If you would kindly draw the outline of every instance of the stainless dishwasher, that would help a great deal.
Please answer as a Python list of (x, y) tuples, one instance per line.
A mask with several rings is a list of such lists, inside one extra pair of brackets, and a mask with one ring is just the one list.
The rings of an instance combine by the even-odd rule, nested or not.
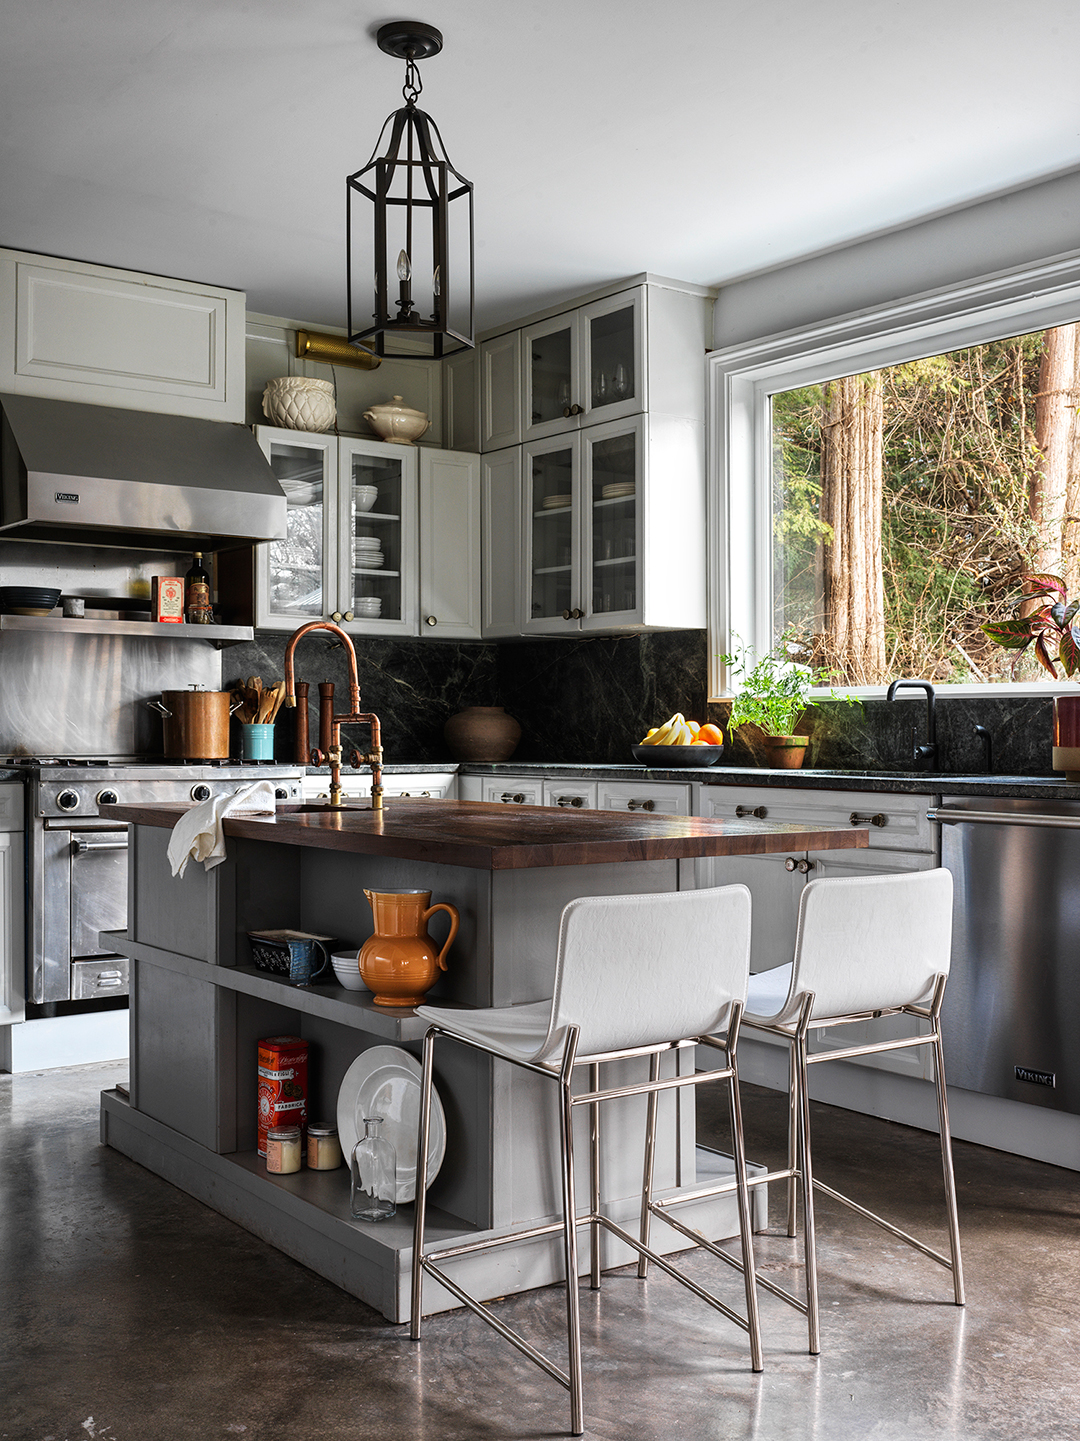
[(941, 863), (954, 874), (955, 890), (954, 954), (942, 1017), (948, 1083), (969, 1090), (1080, 1114), (1080, 802), (945, 796), (927, 814), (941, 825)]

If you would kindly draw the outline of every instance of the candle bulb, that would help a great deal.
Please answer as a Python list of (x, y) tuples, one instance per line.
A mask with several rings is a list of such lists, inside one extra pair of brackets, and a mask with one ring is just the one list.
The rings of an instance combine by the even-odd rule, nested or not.
[(399, 253), (397, 264), (397, 272), (399, 280), (399, 307), (402, 319), (407, 318), (411, 312), (412, 306), (410, 281), (411, 277), (411, 263), (407, 252), (403, 248)]

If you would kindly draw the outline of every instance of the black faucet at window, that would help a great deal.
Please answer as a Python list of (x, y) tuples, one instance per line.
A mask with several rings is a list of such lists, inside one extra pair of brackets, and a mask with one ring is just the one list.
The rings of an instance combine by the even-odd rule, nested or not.
[(894, 700), (897, 691), (903, 688), (914, 688), (921, 689), (926, 693), (927, 709), (927, 732), (925, 744), (916, 743), (916, 729), (912, 727), (912, 761), (929, 769), (933, 768), (938, 756), (938, 749), (936, 737), (936, 700), (934, 688), (930, 682), (919, 679), (897, 679), (890, 684), (886, 698), (889, 702)]

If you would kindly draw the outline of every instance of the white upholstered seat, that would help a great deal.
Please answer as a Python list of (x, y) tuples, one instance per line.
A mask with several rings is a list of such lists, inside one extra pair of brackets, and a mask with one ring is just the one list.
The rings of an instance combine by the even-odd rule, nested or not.
[[(680, 1280), (678, 1271), (602, 1213), (598, 1170), (601, 1063), (628, 1055), (651, 1055), (649, 1082), (634, 1083), (649, 1097), (650, 1138), (655, 1128), (657, 1090), (726, 1078), (731, 1108), (747, 1311), (745, 1321), (695, 1283), (687, 1282), (697, 1295), (743, 1326), (749, 1334), (752, 1368), (762, 1369), (749, 1203), (734, 1051), (748, 978), (751, 910), (748, 888), (734, 886), (663, 894), (581, 898), (566, 905), (561, 917), (553, 994), (550, 1000), (521, 1006), (473, 1010), (421, 1006), (416, 1013), (430, 1023), (424, 1045), (414, 1248), (411, 1336), (421, 1338), (423, 1274), (429, 1273), (570, 1391), (572, 1435), (584, 1431), (576, 1227), (589, 1224), (592, 1242), (592, 1285), (600, 1285), (599, 1234), (602, 1226)], [(561, 1234), (565, 1264), (569, 1365), (565, 1374), (496, 1319), (490, 1308), (464, 1292), (439, 1269), (440, 1251), (423, 1252), (430, 1099), (434, 1043), (440, 1035), (547, 1076), (559, 1089), (562, 1219), (550, 1226), (529, 1228), (529, 1235)], [(719, 1035), (728, 1065), (718, 1072), (659, 1079), (659, 1053), (700, 1037)], [(575, 1201), (573, 1113), (583, 1103), (591, 1112), (590, 1208), (579, 1216)], [(572, 1094), (571, 1081), (575, 1066), (590, 1067), (588, 1099)], [(450, 1248), (455, 1257), (493, 1245), (490, 1239)], [(651, 1143), (645, 1147), (647, 1185), (651, 1183)]]

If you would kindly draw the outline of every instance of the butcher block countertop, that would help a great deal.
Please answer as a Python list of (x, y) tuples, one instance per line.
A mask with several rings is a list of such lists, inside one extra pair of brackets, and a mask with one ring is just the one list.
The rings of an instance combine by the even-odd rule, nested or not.
[[(509, 808), (503, 804), (415, 798), (391, 798), (382, 814), (351, 807), (336, 811), (281, 805), (275, 815), (229, 817), (224, 822), (225, 836), (312, 848), (434, 862), (491, 871), (549, 867), (867, 847), (868, 829), (819, 824), (708, 819), (584, 810), (571, 812), (551, 807)], [(163, 804), (101, 806), (101, 816), (136, 825), (170, 828), (190, 806)]]

